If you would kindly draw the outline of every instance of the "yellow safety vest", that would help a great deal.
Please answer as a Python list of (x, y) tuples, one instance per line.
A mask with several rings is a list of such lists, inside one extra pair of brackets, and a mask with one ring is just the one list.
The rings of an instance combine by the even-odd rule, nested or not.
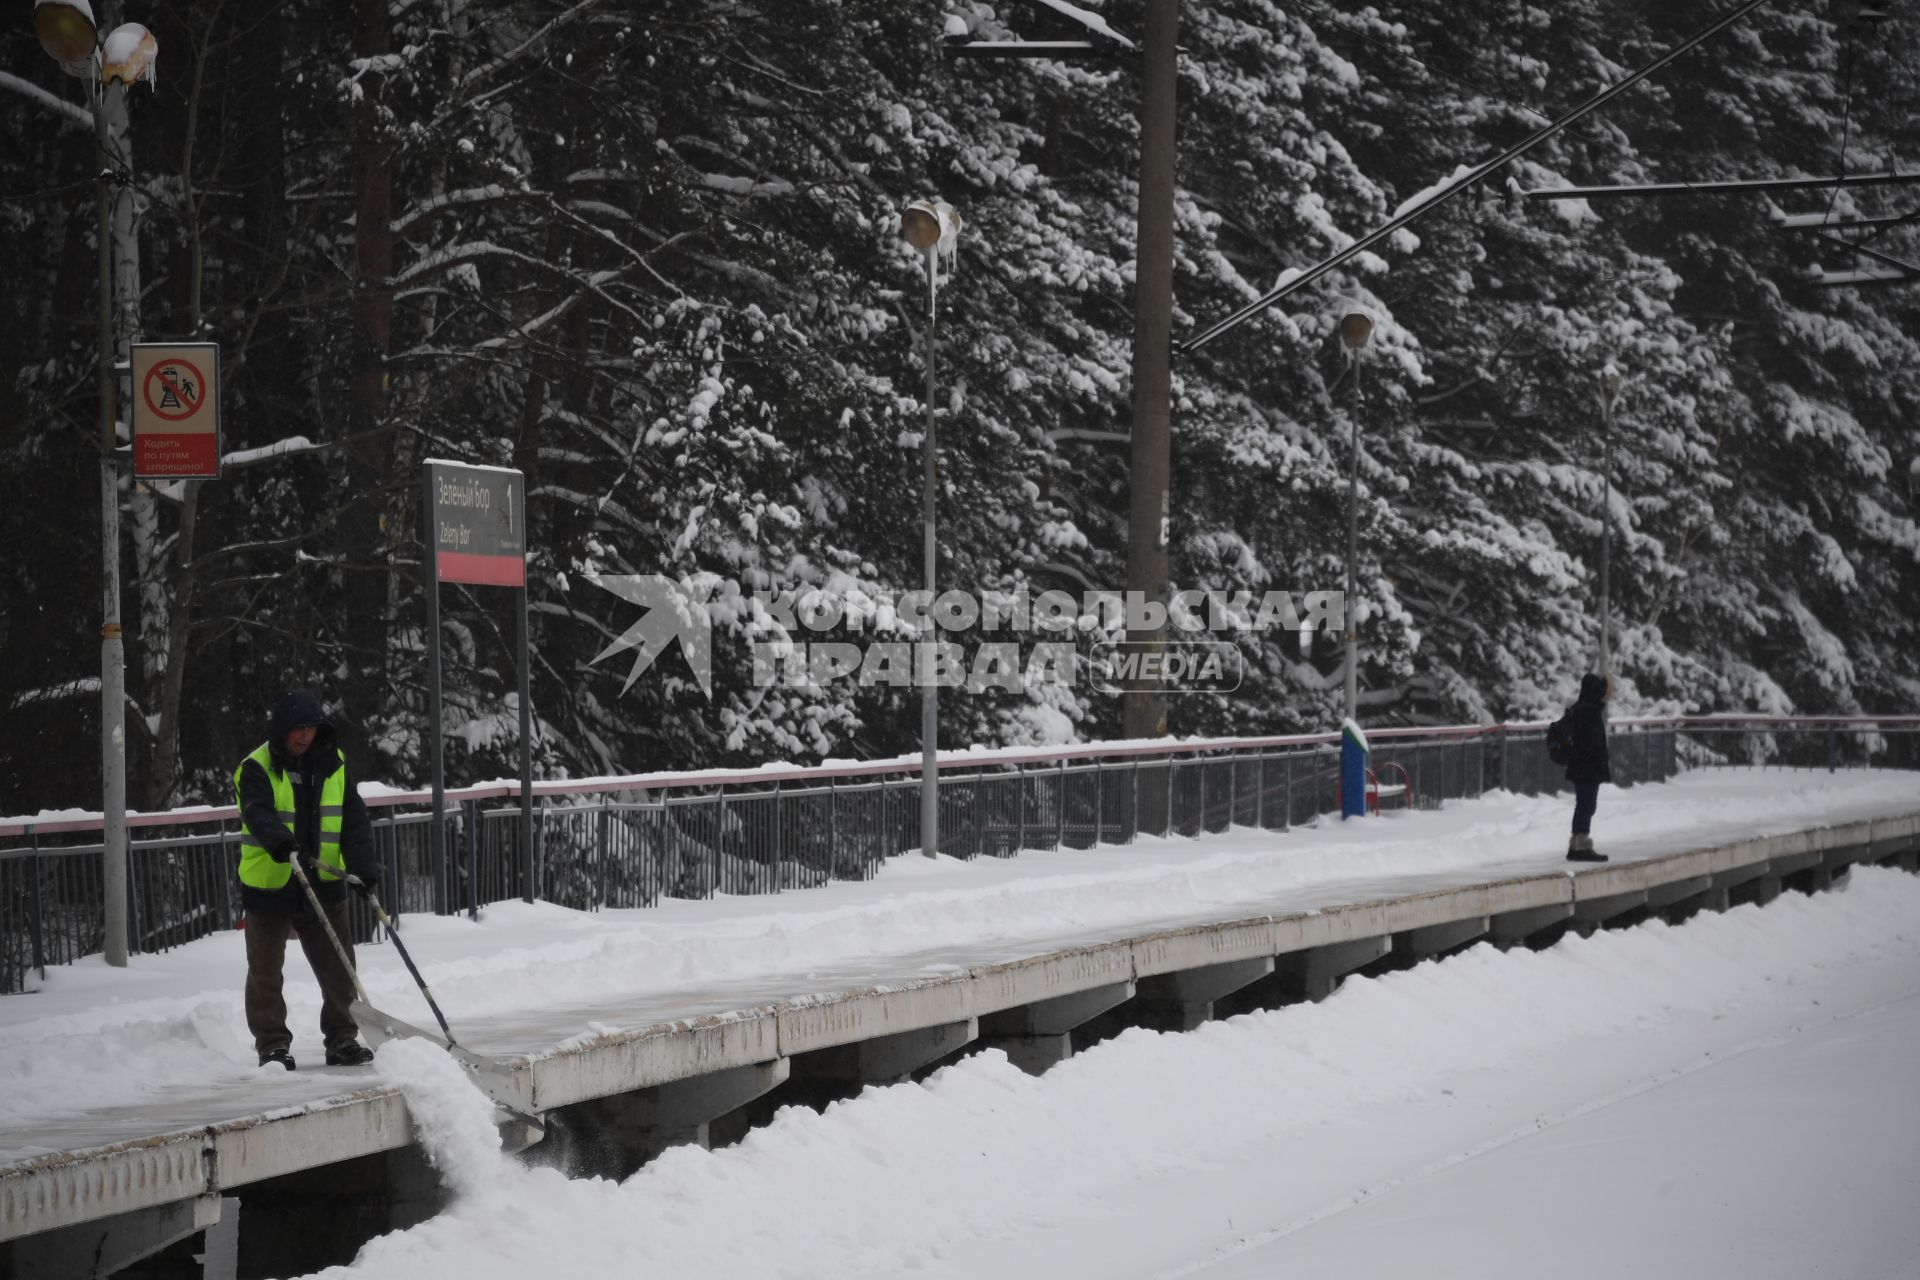
[[(278, 819), (290, 830), (295, 828), (296, 816), (293, 780), (286, 771), (275, 769), (268, 744), (263, 744), (234, 770), (235, 800), (242, 810), (241, 851), (238, 874), (242, 884), (267, 891), (283, 888), (291, 878), (291, 863), (276, 860), (245, 825), (245, 803), (240, 794), (240, 776), (248, 760), (261, 766), (272, 786)], [(323, 879), (334, 880), (340, 876), (325, 874), (328, 867), (344, 873), (346, 866), (340, 844), (345, 802), (346, 772), (344, 766), (335, 769), (323, 782), (319, 810), (321, 827), (319, 853)]]

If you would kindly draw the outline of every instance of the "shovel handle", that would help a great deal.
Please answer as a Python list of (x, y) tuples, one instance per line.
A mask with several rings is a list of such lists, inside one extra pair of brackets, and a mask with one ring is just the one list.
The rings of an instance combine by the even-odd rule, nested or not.
[(293, 875), (301, 886), (321, 926), (351, 978), (360, 1001), (370, 1004), (370, 1000), (351, 959), (333, 928), (327, 915), (304, 871), (297, 854), (288, 859)]
[(352, 872), (345, 872), (344, 877), (349, 886), (361, 891), (402, 958), (405, 965), (421, 991), (443, 1032), (450, 1046), (458, 1045), (448, 1023), (419, 970), (401, 939), (398, 931), (371, 888)]

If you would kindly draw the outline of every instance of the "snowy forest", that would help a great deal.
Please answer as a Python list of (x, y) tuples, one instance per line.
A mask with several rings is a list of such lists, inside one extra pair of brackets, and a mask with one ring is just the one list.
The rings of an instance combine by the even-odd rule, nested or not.
[[(1085, 32), (1028, 0), (94, 0), (105, 22), (142, 21), (159, 40), (158, 82), (129, 91), (123, 136), (138, 298), (120, 316), (141, 338), (221, 344), (225, 471), (219, 480), (122, 485), (131, 805), (223, 801), (279, 690), (320, 690), (360, 777), (417, 784), (426, 771), (420, 461), (433, 456), (521, 468), (527, 474), (537, 773), (551, 775), (899, 754), (917, 743), (917, 690), (753, 685), (754, 592), (918, 586), (926, 280), (898, 225), (908, 200), (945, 199), (966, 221), (940, 290), (941, 582), (970, 591), (1125, 588), (1140, 74), (1137, 59), (966, 61), (942, 54), (951, 19), (983, 39), (1074, 39)], [(1823, 287), (1818, 271), (1886, 270), (1866, 251), (1920, 260), (1916, 186), (1558, 202), (1523, 197), (1544, 187), (1920, 171), (1920, 46), (1912, 10), (1869, 24), (1835, 0), (1779, 0), (1340, 271), (1173, 365), (1171, 552), (1175, 587), (1309, 592), (1343, 585), (1349, 413), (1361, 422), (1361, 719), (1371, 726), (1533, 717), (1566, 701), (1595, 653), (1601, 527), (1611, 522), (1616, 713), (1920, 711), (1920, 297), (1910, 284)], [(1410, 198), (1502, 150), (1711, 22), (1724, 4), (1520, 0), (1187, 0), (1181, 5), (1175, 343), (1379, 226)], [(37, 45), (24, 0), (0, 35), (0, 246), (11, 266), (1, 318), (0, 812), (97, 805), (100, 579), (95, 158), (82, 91)], [(512, 774), (518, 734), (510, 592), (443, 588), (450, 784)], [(1247, 633), (1241, 689), (1169, 700), (1175, 734), (1329, 730), (1342, 702), (1339, 637)], [(716, 619), (711, 701), (673, 652), (624, 692), (625, 661), (592, 662), (635, 613), (591, 578), (642, 572), (703, 581)], [(1120, 699), (1081, 687), (941, 698), (943, 746), (1118, 736)], [(1378, 318), (1357, 397), (1335, 322), (1356, 305)], [(1612, 503), (1602, 512), (1603, 368), (1624, 375), (1612, 409)], [(1137, 40), (1143, 0), (1079, 0)]]

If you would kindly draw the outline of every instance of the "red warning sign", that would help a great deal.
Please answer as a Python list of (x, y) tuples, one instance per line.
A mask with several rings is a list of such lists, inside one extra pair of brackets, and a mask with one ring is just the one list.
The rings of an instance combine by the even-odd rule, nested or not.
[(219, 350), (216, 344), (136, 344), (131, 350), (135, 476), (143, 478), (218, 477), (220, 457), (219, 386)]
[(164, 420), (176, 422), (191, 419), (201, 408), (205, 399), (206, 379), (197, 366), (185, 360), (173, 360), (153, 365), (145, 378), (142, 391), (148, 410)]

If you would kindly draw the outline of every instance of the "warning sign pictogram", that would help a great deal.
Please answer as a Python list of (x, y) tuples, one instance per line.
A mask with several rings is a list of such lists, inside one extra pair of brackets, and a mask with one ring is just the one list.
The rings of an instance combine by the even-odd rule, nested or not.
[(131, 350), (135, 476), (143, 478), (218, 477), (220, 457), (219, 388), (219, 350), (216, 344), (137, 344)]
[(148, 409), (163, 419), (176, 422), (188, 420), (200, 411), (205, 402), (206, 380), (197, 366), (185, 360), (176, 359), (153, 365), (146, 375), (142, 391)]

